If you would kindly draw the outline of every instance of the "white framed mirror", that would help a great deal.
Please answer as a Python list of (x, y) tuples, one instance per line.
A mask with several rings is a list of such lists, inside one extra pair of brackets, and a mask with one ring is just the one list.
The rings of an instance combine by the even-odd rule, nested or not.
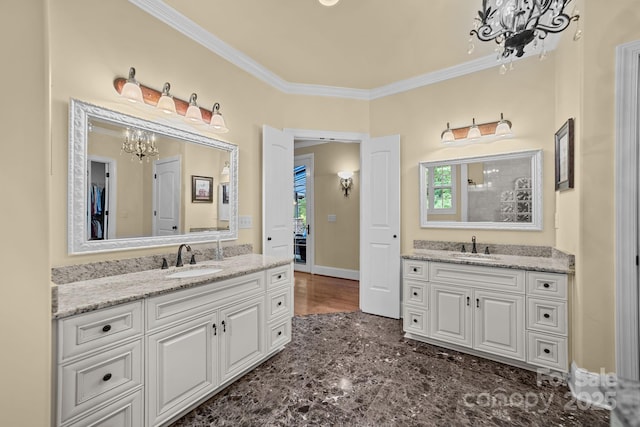
[(538, 230), (542, 230), (542, 150), (525, 151), (446, 160), (419, 162), (420, 222), (422, 228), (452, 228)]
[[(162, 123), (146, 120), (72, 99), (70, 105), (68, 188), (68, 250), (70, 254), (111, 251), (150, 247), (237, 239), (238, 177), (238, 149), (236, 145)], [(217, 205), (222, 202), (217, 189), (225, 187), (224, 209)]]

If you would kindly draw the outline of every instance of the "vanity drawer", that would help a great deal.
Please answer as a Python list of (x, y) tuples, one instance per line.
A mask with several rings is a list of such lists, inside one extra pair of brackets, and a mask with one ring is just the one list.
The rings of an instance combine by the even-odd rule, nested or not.
[(147, 323), (147, 331), (164, 326), (183, 321), (221, 306), (231, 298), (237, 299), (254, 296), (264, 290), (264, 272), (258, 272), (247, 275), (212, 283), (205, 285), (161, 295), (147, 299), (146, 311)]
[(143, 327), (142, 320), (142, 301), (120, 305), (109, 308), (94, 311), (62, 319), (58, 321), (59, 344), (58, 353), (59, 362), (75, 356), (142, 334)]
[(566, 335), (567, 331), (567, 326), (566, 303), (561, 301), (549, 300), (530, 297), (527, 297), (527, 328), (545, 332), (549, 332)]
[(143, 383), (142, 354), (142, 340), (139, 339), (93, 356), (68, 364), (59, 367), (59, 416), (62, 423), (81, 413), (135, 388)]
[(428, 337), (428, 313), (426, 309), (419, 308), (405, 305), (403, 309), (403, 328), (406, 332)]
[(524, 292), (525, 288), (525, 271), (506, 268), (498, 268), (447, 263), (431, 262), (429, 275), (430, 281), (458, 285), (482, 286), (482, 288), (513, 292)]
[(527, 334), (528, 343), (527, 348), (527, 362), (536, 365), (560, 370), (566, 372), (568, 367), (567, 354), (567, 338), (552, 336), (528, 331)]
[(267, 298), (268, 320), (271, 320), (281, 315), (287, 314), (291, 318), (292, 308), (291, 300), (292, 287), (286, 287), (278, 290), (268, 292)]
[(278, 321), (269, 323), (267, 329), (267, 354), (285, 345), (291, 341), (291, 319), (288, 315), (285, 319)]
[(403, 273), (403, 277), (410, 279), (427, 280), (429, 277), (428, 272), (429, 274), (428, 262), (424, 261), (408, 259), (403, 259), (403, 265), (402, 269)]
[(563, 274), (559, 274), (538, 272), (527, 272), (527, 294), (546, 297), (565, 299), (567, 298), (567, 275)]
[(143, 390), (141, 389), (134, 393), (118, 400), (104, 408), (67, 426), (68, 427), (134, 427), (143, 425)]
[(292, 269), (290, 263), (289, 265), (277, 267), (267, 270), (267, 287), (272, 288), (291, 283), (292, 279)]
[(428, 308), (428, 298), (429, 294), (428, 289), (428, 284), (424, 283), (424, 282), (406, 279), (403, 279), (403, 302), (407, 304), (417, 305), (421, 307)]

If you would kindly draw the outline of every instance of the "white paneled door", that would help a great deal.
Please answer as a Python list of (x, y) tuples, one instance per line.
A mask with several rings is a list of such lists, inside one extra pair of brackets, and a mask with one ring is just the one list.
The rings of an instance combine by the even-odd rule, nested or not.
[(366, 139), (361, 145), (361, 226), (360, 249), (360, 308), (364, 312), (397, 319), (400, 315), (400, 139), (398, 135)]
[(293, 184), (294, 148), (293, 136), (265, 125), (263, 129), (263, 227), (263, 254), (287, 258), (292, 258), (294, 253), (293, 244), (293, 199), (292, 194)]
[(172, 157), (154, 161), (153, 192), (153, 236), (165, 236), (181, 234), (184, 232), (180, 228), (181, 176), (181, 172), (180, 157)]

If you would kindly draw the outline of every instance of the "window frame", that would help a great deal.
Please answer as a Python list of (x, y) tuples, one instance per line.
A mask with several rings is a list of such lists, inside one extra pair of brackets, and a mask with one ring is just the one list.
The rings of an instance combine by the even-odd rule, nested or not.
[[(425, 198), (421, 200), (421, 203), (427, 202), (425, 216), (430, 215), (448, 215), (457, 213), (457, 165), (453, 164), (443, 164), (439, 165), (435, 165), (433, 168), (451, 167), (451, 181), (450, 185), (440, 185), (436, 186), (434, 183), (434, 173), (429, 171), (426, 188), (423, 188), (420, 195)], [(434, 197), (437, 189), (451, 189), (451, 208), (436, 208), (434, 205)], [(430, 168), (421, 168), (421, 173), (426, 173)]]

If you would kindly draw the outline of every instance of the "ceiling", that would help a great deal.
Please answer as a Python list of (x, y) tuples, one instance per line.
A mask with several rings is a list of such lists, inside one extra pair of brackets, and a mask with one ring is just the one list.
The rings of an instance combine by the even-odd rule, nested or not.
[(167, 0), (162, 1), (130, 0), (135, 4), (177, 29), (206, 45), (221, 42), (224, 56), (245, 56), (244, 63), (269, 79), (281, 80), (288, 84), (318, 85), (359, 90), (370, 90), (422, 75), (433, 73), (493, 55), (494, 43), (475, 42), (476, 48), (472, 55), (468, 55), (469, 33), (473, 19), (481, 5), (481, 0), (342, 0), (334, 7), (324, 7), (316, 0)]

